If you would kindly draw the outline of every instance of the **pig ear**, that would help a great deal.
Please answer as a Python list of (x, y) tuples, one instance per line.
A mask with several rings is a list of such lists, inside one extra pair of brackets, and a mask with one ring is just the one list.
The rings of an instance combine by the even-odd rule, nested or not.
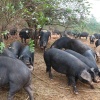
[(83, 70), (80, 76), (82, 77), (80, 78), (84, 78), (83, 79), (88, 81), (88, 82), (92, 81), (92, 80), (91, 76), (89, 72), (86, 71), (88, 70)]

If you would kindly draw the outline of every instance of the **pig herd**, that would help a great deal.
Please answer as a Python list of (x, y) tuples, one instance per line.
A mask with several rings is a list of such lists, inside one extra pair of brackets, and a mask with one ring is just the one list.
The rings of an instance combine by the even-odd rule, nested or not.
[(3, 51), (0, 55), (0, 86), (5, 86), (3, 85), (9, 84), (9, 87), (8, 100), (13, 100), (13, 98), (14, 94), (22, 88), (26, 89), (25, 90), (29, 95), (29, 99), (32, 100), (33, 100), (33, 96), (32, 89), (30, 85), (31, 85), (31, 72), (33, 69), (34, 56), (34, 52), (31, 52), (28, 45), (24, 46), (21, 42), (17, 41), (14, 41), (16, 42), (12, 42), (6, 49), (5, 47)]
[[(47, 49), (44, 53), (44, 58), (46, 65), (46, 71), (49, 72), (49, 77), (52, 78), (51, 67), (56, 71), (58, 72), (66, 75), (68, 79), (68, 85), (71, 85), (73, 88), (73, 90), (75, 94), (78, 94), (78, 89), (77, 91), (76, 83), (78, 79), (82, 82), (88, 84), (89, 84), (92, 89), (94, 88), (93, 83), (94, 82), (98, 83), (100, 80), (99, 81), (100, 74), (100, 70), (96, 63), (95, 56), (95, 51), (87, 45), (83, 43), (79, 40), (75, 39), (72, 39), (68, 37), (64, 37), (60, 38), (53, 43), (49, 49)], [(61, 50), (64, 48), (66, 50)]]
[[(99, 79), (100, 75), (100, 70), (96, 62), (96, 58), (95, 60), (96, 55), (95, 51), (87, 45), (77, 39), (72, 39), (68, 37), (62, 37), (56, 40), (50, 47), (51, 48), (46, 49), (46, 47), (48, 40), (51, 35), (49, 32), (46, 32), (48, 34), (44, 34), (45, 32), (44, 32), (40, 34), (40, 47), (44, 46), (44, 49), (43, 56), (46, 67), (46, 72), (50, 73), (49, 74), (49, 78), (52, 79), (53, 77), (51, 70), (51, 67), (56, 71), (60, 73), (65, 74), (68, 79), (68, 85), (73, 87), (73, 92), (76, 94), (78, 94), (78, 90), (76, 86), (77, 80), (81, 80), (80, 81), (89, 85), (90, 85), (90, 88), (94, 89), (94, 85), (93, 84), (94, 82), (97, 83), (100, 81)], [(32, 79), (31, 73), (34, 68), (34, 52), (31, 52), (29, 46), (27, 45), (22, 45), (24, 44), (18, 41), (15, 41), (10, 44), (9, 47), (5, 48), (1, 54), (0, 55), (0, 86), (2, 86), (6, 84), (9, 84), (9, 87), (8, 100), (13, 100), (13, 98), (14, 94), (22, 88), (24, 88), (27, 93), (28, 93), (29, 97), (30, 100), (34, 100), (33, 94), (31, 86), (31, 77)], [(45, 38), (41, 37), (44, 35)], [(44, 42), (47, 41), (46, 43)]]

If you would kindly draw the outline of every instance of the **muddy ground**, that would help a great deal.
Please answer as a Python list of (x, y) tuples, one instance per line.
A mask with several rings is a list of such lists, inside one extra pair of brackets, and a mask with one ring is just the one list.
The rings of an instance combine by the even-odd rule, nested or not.
[[(43, 51), (38, 48), (35, 48), (35, 54), (34, 67), (34, 71), (32, 73), (32, 84), (33, 92), (35, 100), (100, 100), (100, 83), (98, 83), (94, 84), (95, 89), (90, 89), (90, 87), (89, 86), (84, 84), (79, 81), (77, 83), (77, 87), (79, 91), (79, 94), (77, 95), (73, 94), (73, 91), (71, 86), (70, 88), (67, 84), (67, 79), (65, 75), (55, 72), (52, 68), (53, 78), (52, 80), (49, 79), (48, 74), (47, 72), (46, 74), (46, 66), (44, 62), (43, 55)], [(28, 96), (26, 92), (23, 89), (17, 93), (14, 97), (14, 100), (28, 100)], [(4, 88), (0, 90), (0, 100), (6, 100), (7, 98), (8, 90), (9, 89), (4, 87)], [(83, 38), (80, 40), (82, 41), (86, 44), (93, 48), (94, 49), (95, 49), (95, 45), (89, 43), (89, 39), (87, 40)], [(60, 37), (52, 36), (52, 39), (49, 40), (48, 46), (49, 48), (51, 44), (58, 38)], [(6, 45), (9, 45), (12, 41), (19, 40), (19, 38), (15, 39), (16, 38), (8, 39), (10, 40), (5, 41)], [(100, 67), (100, 63), (96, 63), (99, 65)]]

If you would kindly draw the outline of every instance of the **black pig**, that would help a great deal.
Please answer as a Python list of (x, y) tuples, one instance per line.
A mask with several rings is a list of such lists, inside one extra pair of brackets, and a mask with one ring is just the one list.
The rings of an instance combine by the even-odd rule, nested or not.
[(0, 55), (1, 56), (5, 56), (13, 58), (16, 58), (16, 56), (7, 48), (6, 47)]
[(96, 39), (95, 45), (96, 47), (100, 45), (100, 39), (98, 39), (97, 41)]
[(24, 88), (28, 94), (29, 96), (29, 100), (33, 100), (33, 95), (31, 87), (30, 88), (31, 82), (31, 72), (25, 64), (21, 61), (17, 59), (9, 58), (11, 57), (0, 56), (0, 86), (3, 86), (7, 84), (9, 85), (9, 87), (8, 100), (13, 100), (13, 97), (17, 91), (18, 92), (20, 89)]
[(100, 73), (99, 70), (98, 66), (89, 59), (86, 57), (72, 50), (67, 49), (67, 50), (64, 51), (67, 52), (71, 54), (79, 59), (87, 65), (88, 65), (89, 68), (91, 68), (93, 75), (93, 80), (94, 82), (98, 82), (100, 80), (97, 80), (99, 73)]
[(90, 49), (90, 47), (79, 40), (75, 39), (71, 39), (68, 43), (68, 49), (70, 49), (79, 53), (83, 55), (88, 58), (96, 64), (95, 57), (95, 53), (92, 49), (91, 47)]
[(68, 42), (72, 39), (68, 37), (62, 37), (58, 39), (51, 45), (51, 48), (53, 48), (64, 49), (62, 48), (67, 49), (68, 47)]
[(67, 74), (66, 75), (68, 78), (68, 84), (73, 86), (74, 93), (77, 94), (78, 92), (76, 86), (76, 80), (78, 79), (83, 82), (88, 84), (92, 87), (90, 88), (94, 88), (92, 82), (92, 78), (90, 73), (89, 72), (91, 71), (89, 67), (87, 65), (77, 58), (69, 53), (65, 52), (65, 51), (54, 48), (51, 48), (47, 50), (44, 52), (44, 60), (46, 64), (46, 71), (49, 72), (49, 77), (52, 78), (51, 69), (51, 65), (53, 69), (58, 72), (63, 74)]
[(17, 58), (18, 58), (21, 50), (24, 46), (21, 42), (17, 41), (13, 41), (15, 42), (12, 42), (8, 48), (16, 57)]
[(21, 60), (27, 65), (28, 65), (31, 70), (33, 70), (33, 66), (34, 58), (34, 52), (31, 52), (29, 46), (28, 45), (26, 46), (21, 50), (19, 58)]
[(42, 48), (44, 51), (47, 46), (47, 44), (50, 36), (51, 39), (51, 32), (42, 30), (40, 33), (40, 38), (39, 42), (40, 48)]

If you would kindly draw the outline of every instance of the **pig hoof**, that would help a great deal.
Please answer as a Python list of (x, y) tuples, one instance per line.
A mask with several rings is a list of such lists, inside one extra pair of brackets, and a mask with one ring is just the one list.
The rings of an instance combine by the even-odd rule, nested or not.
[(78, 95), (78, 92), (74, 91), (75, 94)]
[(50, 80), (53, 80), (53, 78), (50, 78)]
[(53, 79), (53, 76), (50, 72), (49, 74), (49, 78), (52, 79)]

